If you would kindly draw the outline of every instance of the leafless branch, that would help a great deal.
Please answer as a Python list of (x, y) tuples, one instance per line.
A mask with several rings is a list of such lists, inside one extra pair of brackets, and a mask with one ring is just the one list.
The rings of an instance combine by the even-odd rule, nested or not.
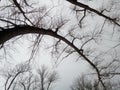
[(117, 25), (120, 26), (120, 25), (116, 20), (116, 18), (112, 18), (108, 16), (107, 16), (100, 12), (90, 7), (89, 6), (82, 3), (76, 1), (76, 2), (72, 0), (66, 0), (69, 2), (73, 4), (83, 8), (90, 11), (95, 13), (98, 14), (98, 15), (103, 17), (107, 19)]

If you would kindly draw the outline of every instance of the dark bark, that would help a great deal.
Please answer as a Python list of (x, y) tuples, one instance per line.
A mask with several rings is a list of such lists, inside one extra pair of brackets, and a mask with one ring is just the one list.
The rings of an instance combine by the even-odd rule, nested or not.
[(112, 18), (108, 16), (97, 10), (92, 8), (89, 6), (79, 2), (75, 2), (74, 0), (66, 0), (69, 2), (73, 4), (83, 8), (90, 11), (95, 13), (104, 18), (107, 19), (112, 22), (116, 25), (120, 26), (120, 25), (116, 20), (116, 18)]
[(9, 40), (10, 39), (14, 37), (19, 35), (32, 33), (35, 34), (35, 33), (38, 34), (49, 35), (63, 41), (70, 46), (80, 55), (95, 69), (98, 75), (98, 77), (99, 81), (102, 83), (103, 87), (104, 85), (102, 81), (100, 76), (101, 76), (99, 71), (98, 68), (93, 64), (95, 63), (93, 63), (82, 53), (80, 51), (75, 45), (66, 39), (66, 38), (59, 35), (55, 32), (50, 29), (45, 29), (32, 26), (24, 25), (19, 25), (21, 26), (17, 26), (13, 28), (8, 29), (4, 29), (4, 30), (0, 32), (0, 44), (2, 44)]

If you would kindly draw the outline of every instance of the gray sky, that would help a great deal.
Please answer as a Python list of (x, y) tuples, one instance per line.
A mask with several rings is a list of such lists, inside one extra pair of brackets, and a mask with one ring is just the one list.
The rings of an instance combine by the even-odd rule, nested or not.
[[(53, 90), (69, 90), (70, 85), (72, 85), (72, 81), (79, 75), (83, 74), (84, 73), (88, 70), (89, 70), (90, 66), (85, 62), (81, 60), (82, 61), (78, 61), (76, 62), (75, 56), (77, 55), (73, 55), (67, 58), (56, 67), (54, 67), (54, 68), (58, 73), (60, 77), (58, 78), (60, 78), (56, 84), (52, 86), (54, 87)], [(11, 50), (12, 58), (9, 58), (8, 63), (4, 63), (4, 61), (1, 66), (3, 66), (4, 69), (6, 69), (9, 67), (7, 66), (12, 67), (13, 67), (19, 63), (23, 62), (27, 60), (28, 60), (28, 59), (30, 55), (28, 55), (28, 54), (30, 50), (26, 49), (28, 48), (27, 42), (26, 44), (27, 40), (26, 41), (24, 37), (23, 39), (19, 40), (18, 41), (19, 42), (17, 46), (17, 42), (13, 45), (13, 47), (17, 47), (17, 51), (15, 51), (15, 52)], [(53, 69), (53, 67), (54, 63), (52, 62), (54, 62), (52, 58), (49, 50), (45, 49), (44, 49), (45, 47), (41, 45), (41, 47), (44, 47), (39, 49), (41, 50), (40, 51), (37, 55), (35, 59), (36, 60), (32, 60), (32, 64), (34, 69), (40, 68), (40, 66), (44, 64), (45, 65), (50, 68)], [(53, 42), (52, 41), (52, 40), (50, 41), (50, 37), (47, 38), (49, 38), (49, 42)], [(0, 83), (3, 83), (4, 80), (0, 80), (3, 81)]]
[[(75, 54), (74, 54), (69, 57), (68, 57), (56, 67), (54, 69), (59, 72), (57, 73), (60, 75), (60, 79), (59, 80), (55, 85), (54, 90), (71, 90), (69, 89), (70, 85), (74, 82), (72, 82), (77, 76), (87, 72), (88, 73), (90, 73), (90, 70), (91, 68), (89, 64), (83, 60), (77, 61), (76, 63), (76, 59), (77, 55)], [(27, 34), (24, 38), (22, 38), (16, 42), (15, 43), (10, 49), (8, 46), (7, 51), (10, 53), (7, 63), (6, 62), (5, 64), (6, 60), (2, 60), (0, 64), (0, 66), (6, 68), (11, 65), (11, 67), (15, 67), (13, 66), (21, 62), (27, 61), (30, 55), (30, 50), (29, 44), (30, 42), (25, 38), (27, 38)], [(36, 57), (34, 61), (31, 62), (34, 64), (33, 68), (39, 68), (40, 65), (44, 64), (49, 67), (52, 68), (53, 68), (52, 66), (54, 65), (53, 60), (54, 62), (54, 58), (51, 57), (51, 55), (50, 50), (46, 49), (45, 49), (47, 44), (51, 44), (52, 41), (53, 43), (53, 38), (52, 38), (48, 36), (47, 39), (44, 39), (43, 44), (42, 42), (40, 48), (39, 52)], [(70, 7), (74, 6), (63, 0), (38, 0), (40, 1), (40, 5), (43, 4), (47, 5), (51, 7), (51, 5), (57, 6), (56, 5), (60, 4), (60, 6), (56, 9), (54, 9), (53, 13), (57, 13), (60, 7), (61, 8), (63, 6), (68, 8), (67, 8), (63, 10), (63, 13), (67, 18), (70, 14), (70, 10), (69, 13), (66, 13)], [(98, 48), (102, 51), (106, 50), (108, 49), (116, 44), (116, 42), (108, 41), (108, 39), (110, 39), (109, 35), (106, 34), (110, 34), (106, 31), (103, 42), (99, 44), (103, 47), (102, 50), (100, 46), (100, 49), (98, 45)], [(98, 25), (103, 22), (102, 20), (104, 19), (100, 18), (97, 17), (93, 18), (92, 19), (88, 17), (88, 19), (89, 27), (86, 27), (83, 29), (87, 30), (91, 30), (96, 27), (97, 27), (97, 24), (95, 23), (99, 21), (101, 22)], [(101, 2), (106, 0), (99, 1), (101, 0), (94, 0), (90, 1), (86, 0), (79, 0), (84, 3), (86, 2), (92, 7), (96, 8), (100, 8), (101, 4), (106, 4), (108, 0), (107, 0), (106, 3)], [(114, 39), (118, 38), (118, 33), (114, 33), (115, 37)], [(76, 41), (75, 45), (79, 47), (79, 45), (77, 41)], [(105, 27), (108, 29), (110, 29), (110, 27)], [(76, 23), (72, 22), (71, 24), (75, 24)], [(2, 80), (0, 80), (2, 84), (3, 83)], [(95, 19), (97, 21), (95, 22), (94, 23)], [(17, 50), (15, 49), (12, 48), (17, 48)], [(66, 32), (62, 30), (64, 33)], [(84, 31), (81, 32), (85, 33)], [(83, 25), (86, 26), (86, 24)], [(72, 20), (74, 21), (76, 20)], [(67, 28), (69, 28), (68, 26)], [(1, 77), (0, 79), (2, 79)], [(2, 85), (1, 87), (3, 87)], [(51, 2), (52, 1), (54, 2)], [(70, 17), (71, 19), (71, 16)], [(29, 38), (29, 35), (28, 36)]]

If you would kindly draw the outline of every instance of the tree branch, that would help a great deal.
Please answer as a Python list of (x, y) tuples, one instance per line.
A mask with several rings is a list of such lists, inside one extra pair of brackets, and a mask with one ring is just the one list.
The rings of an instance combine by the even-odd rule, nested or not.
[(105, 17), (103, 18), (107, 19), (117, 25), (120, 26), (120, 25), (116, 20), (116, 18), (112, 18), (106, 15), (105, 15), (101, 12), (99, 12), (99, 11), (92, 8), (87, 5), (84, 4), (79, 2), (75, 2), (74, 0), (66, 0), (69, 2), (73, 4), (83, 8), (90, 11), (95, 13), (99, 15), (100, 16)]
[(18, 26), (17, 26), (13, 28), (5, 29), (2, 31), (0, 31), (0, 44), (2, 44), (9, 40), (10, 39), (16, 36), (23, 34), (27, 34), (31, 33), (36, 34), (34, 33), (39, 34), (48, 35), (56, 38), (63, 41), (64, 42), (70, 46), (81, 56), (96, 70), (98, 77), (99, 80), (103, 86), (104, 87), (105, 87), (103, 81), (101, 80), (101, 76), (99, 71), (98, 68), (94, 65), (95, 64), (91, 62), (84, 54), (80, 52), (78, 48), (72, 43), (66, 39), (66, 38), (59, 35), (55, 32), (50, 29), (45, 29), (32, 26), (24, 25), (20, 25)]
[[(26, 19), (33, 25), (34, 25), (30, 20), (25, 14), (25, 13), (17, 1), (18, 0), (13, 0), (13, 1), (17, 8), (18, 8), (25, 18)], [(23, 0), (25, 1), (27, 0)]]

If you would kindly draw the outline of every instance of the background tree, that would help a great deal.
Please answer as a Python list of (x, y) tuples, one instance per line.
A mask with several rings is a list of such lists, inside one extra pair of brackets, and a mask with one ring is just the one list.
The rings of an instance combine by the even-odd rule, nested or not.
[[(104, 88), (100, 85), (99, 83), (99, 86), (97, 82), (99, 82), (95, 80), (97, 79), (92, 79), (87, 76), (88, 75), (83, 75), (81, 76), (80, 76), (74, 80), (74, 81), (70, 88), (72, 89), (70, 90), (104, 90)], [(106, 86), (106, 89), (109, 90), (118, 90), (120, 86), (119, 81), (118, 83), (114, 83), (110, 81), (105, 81), (107, 82), (104, 82)]]
[(56, 82), (58, 78), (58, 76), (57, 72), (53, 71), (53, 72), (48, 71), (48, 68), (43, 65), (43, 67), (42, 65), (40, 69), (38, 69), (38, 73), (40, 81), (40, 87), (41, 85), (40, 90), (49, 90), (49, 88), (50, 88), (53, 83), (54, 85), (55, 80)]
[(3, 90), (12, 90), (10, 88), (15, 85), (17, 84), (15, 83), (14, 83), (18, 78), (19, 77), (23, 74), (30, 71), (30, 67), (29, 64), (24, 63), (26, 64), (20, 64), (15, 66), (15, 68), (11, 69), (10, 67), (10, 71), (8, 68), (7, 71), (4, 71), (4, 69), (2, 74), (5, 78), (6, 79), (5, 84), (5, 89)]
[(44, 65), (39, 68), (37, 74), (34, 74), (32, 70), (31, 68), (30, 70), (29, 64), (18, 64), (20, 65), (16, 65), (16, 67), (13, 67), (15, 68), (8, 71), (5, 71), (1, 74), (4, 76), (5, 82), (4, 87), (6, 88), (3, 90), (51, 90), (53, 85), (54, 85), (54, 84), (58, 79), (59, 77), (57, 72), (56, 71), (52, 71), (48, 70), (49, 69), (45, 66)]

